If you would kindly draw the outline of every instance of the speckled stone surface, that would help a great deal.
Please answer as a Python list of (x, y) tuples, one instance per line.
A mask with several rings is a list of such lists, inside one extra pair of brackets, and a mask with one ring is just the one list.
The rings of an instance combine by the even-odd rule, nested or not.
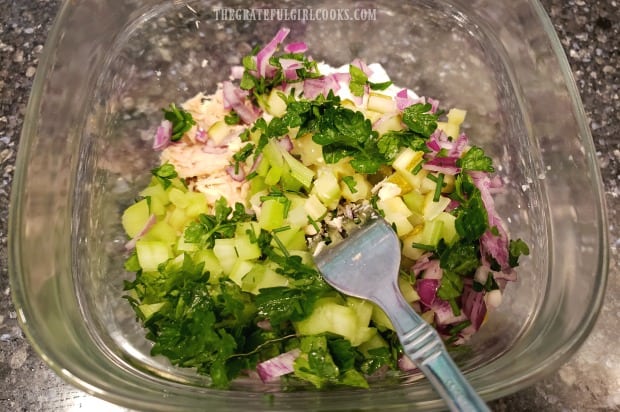
[[(532, 387), (492, 403), (492, 409), (498, 411), (620, 411), (620, 292), (620, 270), (618, 266), (618, 249), (620, 243), (620, 166), (620, 3), (616, 0), (543, 0), (543, 4), (550, 16), (566, 52), (589, 119), (603, 178), (609, 218), (610, 274), (605, 303), (593, 332), (575, 356), (557, 372)], [(0, 411), (31, 411), (116, 410), (113, 406), (89, 396), (65, 383), (51, 371), (35, 353), (21, 332), (11, 300), (7, 269), (7, 225), (10, 188), (22, 121), (33, 79), (46, 37), (60, 2), (56, 0), (0, 0)]]

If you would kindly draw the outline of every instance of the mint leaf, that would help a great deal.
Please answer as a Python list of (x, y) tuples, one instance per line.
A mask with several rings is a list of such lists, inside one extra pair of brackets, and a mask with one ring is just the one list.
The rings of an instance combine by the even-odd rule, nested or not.
[(429, 112), (432, 108), (431, 104), (416, 103), (405, 108), (402, 115), (402, 121), (407, 125), (410, 130), (423, 136), (423, 137), (428, 138), (436, 130), (437, 126), (438, 115)]
[(480, 191), (476, 188), (474, 192), (467, 200), (462, 203), (456, 211), (457, 215), (455, 222), (455, 227), (460, 238), (470, 241), (474, 241), (480, 238), (488, 228), (488, 214), (483, 202)]

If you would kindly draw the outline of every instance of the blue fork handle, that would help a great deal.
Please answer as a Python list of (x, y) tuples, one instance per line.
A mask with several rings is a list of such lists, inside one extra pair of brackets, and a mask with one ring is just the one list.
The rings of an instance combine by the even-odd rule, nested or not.
[(410, 358), (429, 380), (434, 388), (444, 400), (451, 411), (473, 412), (478, 411), (491, 411), (465, 378), (450, 356), (437, 331), (433, 328), (418, 315), (403, 298), (397, 285), (393, 285), (391, 291), (387, 290), (383, 293), (379, 290), (373, 299), (381, 306), (392, 322), (403, 346), (405, 354)]

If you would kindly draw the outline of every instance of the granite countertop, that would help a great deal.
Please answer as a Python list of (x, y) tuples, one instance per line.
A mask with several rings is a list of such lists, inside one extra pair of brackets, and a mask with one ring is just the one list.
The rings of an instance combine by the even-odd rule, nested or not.
[[(497, 411), (620, 411), (620, 345), (611, 339), (620, 327), (620, 270), (618, 266), (618, 250), (620, 240), (620, 154), (620, 0), (542, 0), (543, 5), (551, 17), (567, 55), (589, 119), (603, 179), (609, 219), (609, 237), (611, 246), (609, 283), (604, 305), (593, 332), (575, 356), (557, 372), (529, 388), (492, 403), (491, 407)], [(35, 353), (20, 330), (12, 304), (7, 269), (7, 227), (9, 196), (20, 132), (27, 101), (47, 34), (59, 5), (60, 0), (0, 0), (0, 124), (0, 410), (12, 411), (57, 410), (116, 410), (113, 406), (83, 393), (67, 384), (54, 374)]]

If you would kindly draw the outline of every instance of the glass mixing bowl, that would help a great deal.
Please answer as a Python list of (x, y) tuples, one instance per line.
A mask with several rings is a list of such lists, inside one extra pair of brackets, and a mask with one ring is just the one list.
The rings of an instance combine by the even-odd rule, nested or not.
[[(127, 407), (150, 410), (259, 410), (264, 409), (315, 410), (440, 408), (441, 401), (426, 381), (414, 375), (374, 382), (370, 390), (282, 391), (277, 385), (238, 380), (229, 391), (209, 389), (207, 379), (149, 356), (149, 344), (123, 296), (124, 237), (119, 216), (148, 178), (148, 170), (158, 162), (150, 141), (161, 118), (161, 109), (173, 101), (180, 102), (201, 91), (210, 92), (254, 46), (266, 43), (282, 25), (291, 28), (290, 40), (306, 41), (313, 57), (337, 66), (356, 58), (383, 64), (395, 83), (440, 100), (443, 107), (458, 107), (468, 111), (467, 131), (472, 140), (493, 155), (509, 190), (496, 200), (513, 236), (528, 241), (532, 253), (518, 269), (519, 280), (509, 285), (503, 303), (457, 361), (479, 393), (488, 400), (517, 391), (558, 368), (583, 343), (599, 311), (605, 287), (608, 261), (604, 203), (595, 153), (582, 106), (561, 47), (543, 8), (534, 0), (441, 0), (349, 2), (336, 0), (313, 2), (311, 8), (327, 19), (291, 20), (233, 20), (244, 14), (221, 14), (219, 1), (77, 0), (64, 2), (45, 49), (28, 108), (14, 180), (10, 229), (10, 273), (13, 298), (22, 327), (36, 350), (57, 373), (86, 392)], [(231, 9), (308, 9), (303, 1), (267, 0), (260, 3), (237, 1), (225, 4)], [(330, 9), (366, 10), (367, 21), (330, 19)]]

